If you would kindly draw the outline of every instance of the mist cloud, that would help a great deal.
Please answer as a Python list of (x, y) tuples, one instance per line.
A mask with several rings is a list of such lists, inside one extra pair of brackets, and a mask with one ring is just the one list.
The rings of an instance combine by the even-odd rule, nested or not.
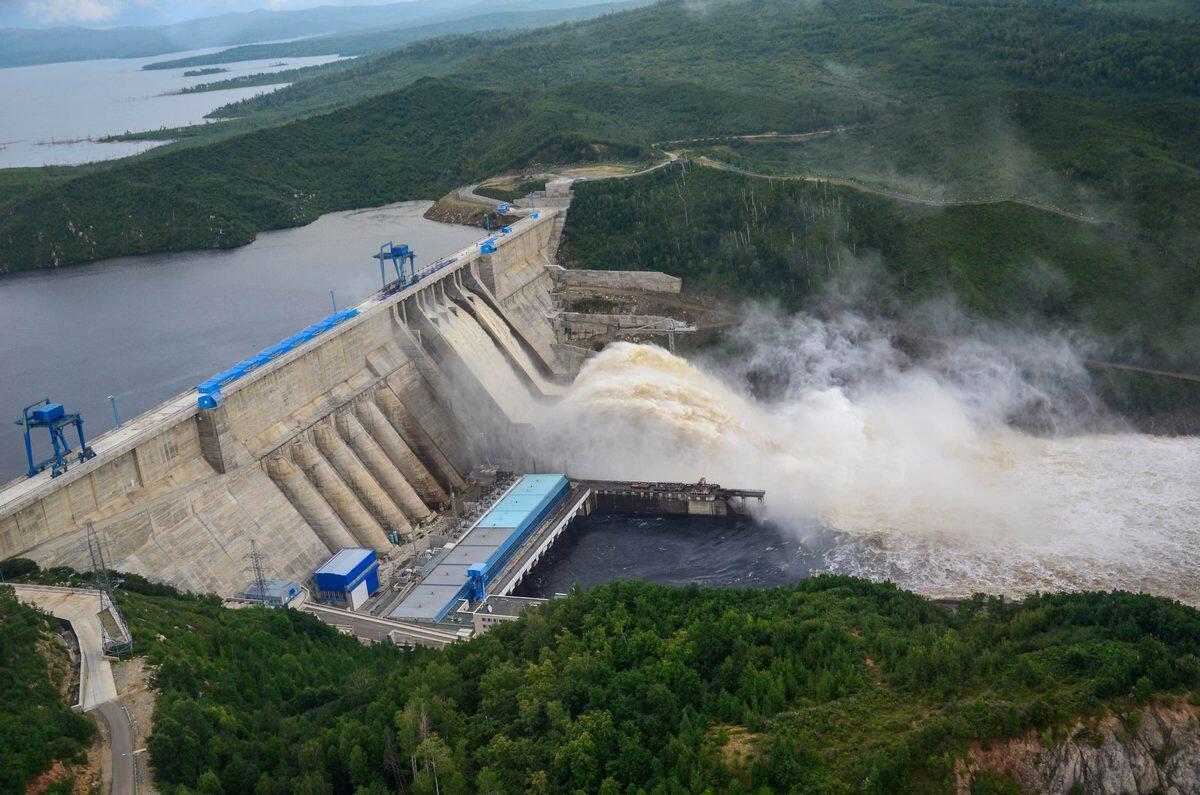
[(831, 532), (840, 539), (829, 554), (830, 569), (890, 580), (931, 595), (967, 594), (980, 590), (1018, 593), (1051, 588), (1130, 588), (1200, 602), (1194, 571), (1200, 562), (1200, 498), (1190, 486), (1191, 472), (1200, 471), (1200, 441), (1116, 432), (1094, 402), (1079, 352), (1068, 335), (1043, 336), (971, 323), (944, 306), (926, 309), (948, 335), (933, 337), (919, 358), (903, 349), (891, 324), (846, 311), (829, 317), (753, 312), (723, 355), (695, 365), (654, 346), (613, 343), (585, 366), (570, 391), (539, 427), (541, 461), (553, 461), (574, 476), (648, 480), (709, 478), (731, 487), (766, 488), (768, 518), (802, 536)]

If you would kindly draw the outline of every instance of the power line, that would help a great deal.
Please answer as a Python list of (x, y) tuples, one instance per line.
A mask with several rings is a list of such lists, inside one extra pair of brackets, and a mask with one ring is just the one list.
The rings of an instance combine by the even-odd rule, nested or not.
[(251, 564), (242, 570), (253, 574), (259, 600), (264, 606), (268, 605), (266, 586), (266, 581), (263, 564), (267, 559), (267, 555), (258, 550), (256, 540), (251, 539), (251, 550), (245, 557)]

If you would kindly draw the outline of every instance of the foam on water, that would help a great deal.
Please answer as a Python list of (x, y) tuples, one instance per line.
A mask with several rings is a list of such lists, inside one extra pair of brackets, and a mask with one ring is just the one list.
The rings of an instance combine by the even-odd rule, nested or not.
[[(815, 522), (837, 532), (840, 541), (825, 555), (830, 570), (888, 580), (930, 595), (959, 595), (981, 590), (1017, 594), (1046, 589), (1128, 588), (1200, 603), (1200, 489), (1200, 440), (1115, 432), (1036, 436), (1010, 427), (1013, 412), (1035, 408), (1067, 428), (1085, 372), (1064, 341), (1019, 337), (965, 339), (918, 366), (895, 349), (888, 335), (855, 318), (833, 323), (802, 316), (757, 329), (739, 372), (722, 375), (650, 346), (616, 342), (588, 363), (562, 401), (542, 422), (544, 456), (568, 466), (572, 474), (627, 479), (693, 479), (704, 476), (730, 486), (767, 489), (768, 517), (801, 535), (812, 534)], [(734, 385), (748, 367), (766, 368), (782, 387), (771, 401), (760, 401)]]

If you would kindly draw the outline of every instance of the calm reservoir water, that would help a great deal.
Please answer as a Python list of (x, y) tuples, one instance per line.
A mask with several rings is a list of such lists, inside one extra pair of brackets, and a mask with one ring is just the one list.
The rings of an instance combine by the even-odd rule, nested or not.
[(265, 73), (330, 62), (337, 56), (323, 56), (251, 61), (222, 65), (228, 72), (200, 77), (183, 77), (184, 69), (142, 71), (145, 64), (212, 51), (201, 50), (135, 59), (109, 59), (0, 69), (0, 168), (75, 164), (134, 155), (163, 142), (100, 143), (86, 139), (130, 132), (137, 132), (205, 123), (204, 115), (223, 105), (281, 88), (284, 84), (189, 94), (175, 93), (187, 87), (243, 75)]
[[(409, 202), (380, 208), (330, 214), (305, 227), (261, 234), (255, 242), (241, 249), (130, 257), (56, 270), (0, 278), (0, 483), (24, 472), (23, 435), (14, 423), (23, 406), (46, 396), (82, 413), (89, 438), (114, 426), (107, 395), (116, 396), (124, 420), (192, 387), (214, 373), (332, 313), (329, 291), (334, 289), (339, 309), (357, 303), (380, 286), (378, 263), (370, 257), (388, 239), (412, 245), (419, 267), (482, 238), (482, 229), (431, 222), (421, 217), (429, 202)], [(43, 443), (41, 458), (50, 455), (44, 433), (34, 437)]]

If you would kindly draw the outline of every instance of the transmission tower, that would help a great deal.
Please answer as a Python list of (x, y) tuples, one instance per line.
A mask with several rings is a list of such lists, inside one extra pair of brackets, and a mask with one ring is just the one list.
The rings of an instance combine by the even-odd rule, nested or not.
[[(105, 543), (92, 522), (86, 522), (86, 540), (91, 560), (93, 587), (99, 590), (101, 603), (100, 608), (102, 636), (105, 650), (118, 656), (130, 650), (132, 646), (132, 637), (127, 625), (117, 606), (114, 596), (109, 567), (104, 554)], [(104, 621), (103, 616), (106, 610), (112, 619), (112, 628)]]
[(243, 571), (252, 573), (257, 589), (259, 599), (264, 606), (268, 605), (266, 586), (263, 564), (267, 559), (266, 555), (258, 550), (256, 540), (251, 539), (251, 551), (244, 557), (251, 563)]

